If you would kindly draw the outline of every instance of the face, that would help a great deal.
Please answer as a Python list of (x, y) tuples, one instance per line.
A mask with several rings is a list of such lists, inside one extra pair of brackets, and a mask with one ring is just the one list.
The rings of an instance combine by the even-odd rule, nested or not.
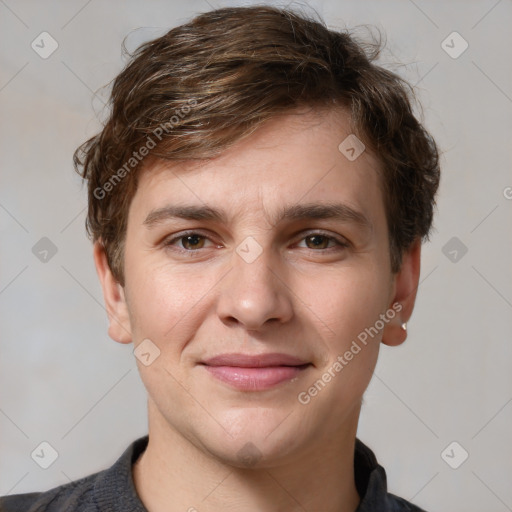
[(350, 133), (345, 112), (322, 114), (312, 112), (276, 118), (214, 160), (191, 163), (159, 162), (144, 170), (129, 210), (124, 262), (125, 284), (123, 289), (114, 282), (97, 246), (95, 255), (111, 320), (110, 335), (119, 342), (132, 342), (144, 356), (137, 363), (150, 400), (151, 420), (182, 436), (201, 450), (233, 465), (244, 465), (252, 456), (254, 463), (270, 466), (286, 461), (293, 461), (310, 452), (326, 449), (334, 435), (355, 434), (362, 395), (370, 382), (381, 340), (396, 345), (404, 340), (399, 326), (411, 312), (419, 251), (404, 259), (403, 270), (396, 275), (390, 272), (389, 239), (377, 160), (367, 150), (351, 162), (337, 147)]

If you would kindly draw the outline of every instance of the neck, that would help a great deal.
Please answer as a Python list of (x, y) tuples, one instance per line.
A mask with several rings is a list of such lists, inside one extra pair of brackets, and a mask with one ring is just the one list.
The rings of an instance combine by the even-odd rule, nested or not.
[(331, 436), (320, 436), (322, 440), (306, 452), (296, 457), (293, 461), (254, 469), (241, 468), (226, 464), (209, 454), (203, 445), (196, 445), (171, 428), (150, 400), (149, 405), (149, 444), (133, 468), (133, 477), (137, 492), (148, 511), (153, 512), (229, 512), (233, 511), (256, 512), (263, 510), (270, 512), (296, 512), (308, 510), (321, 510), (325, 512), (355, 512), (360, 500), (356, 489), (354, 475), (354, 449), (358, 415), (350, 428), (336, 436), (336, 443), (331, 442)]

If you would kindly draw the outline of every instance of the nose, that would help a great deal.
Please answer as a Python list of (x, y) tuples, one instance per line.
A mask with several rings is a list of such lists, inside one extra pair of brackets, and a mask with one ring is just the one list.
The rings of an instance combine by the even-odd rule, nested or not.
[(270, 249), (266, 249), (253, 261), (245, 258), (235, 251), (231, 262), (232, 268), (220, 284), (220, 294), (217, 307), (217, 314), (224, 323), (230, 325), (240, 325), (249, 331), (256, 331), (264, 328), (265, 324), (274, 324), (284, 323), (291, 319), (293, 315), (292, 291), (286, 284), (286, 278), (278, 263), (272, 257)]

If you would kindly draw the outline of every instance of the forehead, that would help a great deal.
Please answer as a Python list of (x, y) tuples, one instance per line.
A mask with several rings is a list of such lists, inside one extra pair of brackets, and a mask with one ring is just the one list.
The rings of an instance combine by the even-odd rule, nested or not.
[[(269, 218), (276, 215), (286, 205), (324, 201), (329, 203), (341, 202), (372, 217), (383, 214), (383, 200), (380, 187), (380, 162), (366, 149), (355, 159), (347, 159), (347, 142), (352, 146), (354, 140), (350, 130), (350, 118), (345, 111), (337, 110), (323, 111), (295, 112), (272, 119), (261, 126), (250, 136), (240, 141), (219, 156), (211, 160), (179, 162), (156, 161), (142, 169), (137, 189), (130, 208), (130, 215), (139, 217), (151, 210), (165, 207), (170, 203), (184, 205), (208, 205), (230, 211), (234, 215), (257, 216), (263, 212)], [(360, 146), (354, 149), (359, 152)]]

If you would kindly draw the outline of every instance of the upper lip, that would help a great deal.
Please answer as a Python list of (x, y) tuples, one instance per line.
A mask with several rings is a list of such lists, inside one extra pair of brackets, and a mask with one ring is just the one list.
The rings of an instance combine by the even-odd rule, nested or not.
[(204, 361), (201, 363), (211, 366), (226, 366), (254, 368), (262, 367), (283, 366), (301, 366), (309, 363), (306, 361), (290, 355), (279, 353), (272, 353), (251, 355), (239, 353), (228, 353), (215, 356)]

